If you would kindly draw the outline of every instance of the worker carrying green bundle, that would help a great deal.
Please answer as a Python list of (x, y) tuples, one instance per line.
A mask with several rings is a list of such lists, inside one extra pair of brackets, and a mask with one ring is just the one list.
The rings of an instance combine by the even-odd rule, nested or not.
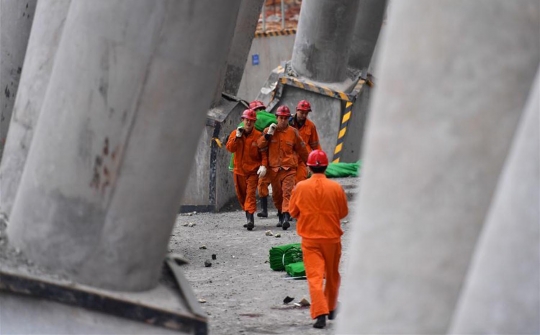
[[(255, 129), (262, 132), (265, 128), (269, 127), (273, 123), (277, 123), (277, 119), (275, 115), (271, 113), (266, 111), (266, 107), (263, 102), (258, 100), (254, 100), (249, 104), (249, 108), (255, 111), (257, 120), (254, 125)], [(257, 213), (257, 217), (268, 217), (268, 213), (267, 206), (268, 202), (267, 199), (269, 193), (268, 187), (271, 181), (266, 177), (259, 177), (257, 189), (259, 196), (261, 200), (261, 211)], [(230, 161), (229, 170), (232, 171), (233, 169), (234, 154), (233, 154)], [(243, 127), (243, 122), (238, 125)]]

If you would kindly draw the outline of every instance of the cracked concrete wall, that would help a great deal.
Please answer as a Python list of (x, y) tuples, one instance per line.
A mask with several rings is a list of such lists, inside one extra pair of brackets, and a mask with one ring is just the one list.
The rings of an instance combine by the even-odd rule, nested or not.
[(0, 198), (0, 212), (9, 217), (15, 198), (35, 129), (48, 85), (56, 53), (71, 0), (49, 0), (39, 2), (37, 7), (27, 50), (20, 82), (10, 124), (6, 143), (0, 166), (0, 188), (2, 192)]
[(79, 282), (107, 289), (135, 291), (148, 289), (156, 285), (195, 150), (195, 144), (204, 126), (205, 112), (211, 103), (213, 92), (206, 88), (217, 85), (219, 68), (225, 60), (241, 1), (174, 1), (116, 0), (112, 1), (72, 2), (58, 50), (49, 85), (12, 212), (8, 233), (11, 242), (36, 263), (70, 274)]
[(443, 334), (447, 332), (481, 231), (488, 214), (492, 199), (540, 61), (540, 3), (536, 1), (411, 1), (393, 1), (388, 17), (387, 31), (380, 51), (379, 80), (370, 115), (364, 149), (364, 165), (354, 226), (351, 255), (342, 293), (343, 307), (337, 333), (377, 334), (386, 333), (406, 333)]
[(0, 0), (0, 86), (2, 93), (0, 96), (0, 160), (1, 160), (6, 140), (13, 108), (21, 74), (31, 28), (36, 7), (37, 0), (29, 0), (25, 1), (15, 0)]

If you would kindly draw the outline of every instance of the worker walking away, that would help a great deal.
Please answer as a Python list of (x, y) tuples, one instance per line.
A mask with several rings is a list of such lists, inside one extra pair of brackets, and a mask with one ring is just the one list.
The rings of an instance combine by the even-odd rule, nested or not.
[[(301, 244), (305, 269), (311, 300), (310, 315), (316, 321), (313, 327), (322, 328), (326, 326), (326, 317), (331, 320), (335, 318), (340, 280), (340, 275), (338, 270), (341, 256), (341, 237), (343, 232), (339, 221), (348, 215), (347, 199), (343, 188), (336, 182), (327, 179), (324, 173), (328, 165), (328, 156), (321, 150), (315, 150), (310, 153), (307, 164), (312, 173), (311, 178), (297, 184), (292, 194), (289, 206), (290, 214), (297, 219), (297, 232), (302, 238)], [(323, 281), (326, 277), (326, 283), (323, 289)]]
[(254, 227), (254, 213), (256, 210), (256, 190), (259, 176), (264, 176), (266, 172), (266, 167), (261, 165), (262, 157), (257, 144), (257, 139), (261, 137), (261, 132), (254, 128), (254, 124), (257, 119), (255, 111), (248, 109), (243, 112), (242, 117), (244, 125), (239, 127), (231, 132), (226, 145), (227, 150), (234, 153), (234, 166), (233, 171), (236, 194), (240, 204), (246, 215), (247, 222), (245, 226), (250, 232)]
[[(266, 107), (263, 102), (258, 100), (253, 100), (249, 105), (250, 109), (254, 110), (257, 114), (257, 120), (255, 124), (256, 129), (262, 132), (265, 128), (270, 126), (273, 123), (278, 123), (275, 115), (271, 113), (266, 111)], [(270, 184), (270, 180), (268, 179), (268, 175), (259, 178), (257, 189), (260, 200), (261, 206), (261, 211), (257, 213), (257, 217), (268, 217), (268, 198), (269, 192), (268, 185)]]
[[(312, 110), (310, 103), (306, 100), (301, 100), (297, 105), (295, 115), (290, 119), (289, 124), (294, 128), (298, 129), (299, 133), (306, 145), (308, 152), (312, 152), (314, 150), (322, 150), (319, 141), (319, 137), (314, 122), (308, 119), (308, 115)], [(307, 179), (308, 175), (308, 170), (305, 162), (299, 160), (296, 177), (296, 183)]]
[(308, 152), (305, 145), (298, 132), (295, 128), (289, 126), (290, 111), (287, 106), (281, 106), (276, 110), (277, 124), (273, 124), (263, 130), (263, 134), (258, 141), (259, 148), (262, 148), (262, 164), (267, 167), (267, 175), (271, 182), (273, 192), (272, 196), (274, 204), (278, 211), (279, 222), (276, 227), (282, 227), (283, 230), (287, 230), (290, 226), (289, 202), (292, 190), (295, 184), (296, 172), (299, 157), (302, 161), (307, 161), (308, 156)]

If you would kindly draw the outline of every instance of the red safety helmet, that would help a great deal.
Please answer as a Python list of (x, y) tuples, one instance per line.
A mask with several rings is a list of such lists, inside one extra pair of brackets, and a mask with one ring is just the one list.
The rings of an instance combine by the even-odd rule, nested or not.
[(328, 165), (328, 158), (325, 152), (317, 149), (318, 150), (313, 150), (309, 155), (308, 157), (307, 166), (314, 167), (327, 167)]
[(250, 109), (246, 109), (242, 114), (241, 118), (255, 121), (257, 120), (256, 112), (254, 110)]
[(283, 105), (279, 107), (278, 108), (275, 114), (277, 116), (289, 116), (291, 115), (289, 107)]
[(266, 107), (261, 100), (255, 100), (251, 102), (250, 101), (249, 108), (255, 110), (260, 108), (265, 109), (266, 109)]
[(298, 102), (296, 109), (297, 110), (308, 112), (312, 112), (310, 103), (306, 100), (302, 100)]

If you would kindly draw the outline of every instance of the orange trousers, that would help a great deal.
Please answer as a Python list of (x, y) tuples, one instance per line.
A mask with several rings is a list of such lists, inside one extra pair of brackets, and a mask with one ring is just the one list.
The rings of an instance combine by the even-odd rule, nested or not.
[(266, 197), (269, 195), (269, 191), (268, 186), (271, 182), (267, 173), (267, 175), (263, 176), (265, 177), (259, 178), (257, 190), (260, 198)]
[[(302, 244), (303, 259), (306, 273), (311, 300), (310, 314), (313, 319), (321, 315), (328, 315), (330, 311), (335, 310), (337, 306), (337, 301), (341, 278), (339, 272), (339, 265), (342, 249), (341, 242), (333, 243), (322, 243), (318, 241), (303, 239)], [(326, 277), (326, 282), (323, 288), (323, 281)]]
[(289, 208), (289, 203), (292, 191), (295, 185), (296, 173), (296, 168), (292, 168), (288, 170), (281, 169), (276, 172), (270, 169), (268, 170), (267, 175), (269, 175), (269, 179), (271, 180), (272, 190), (272, 199), (277, 210), (283, 212), (288, 212)]
[(248, 212), (252, 215), (256, 210), (256, 192), (258, 180), (258, 174), (251, 174), (246, 176), (234, 174), (234, 181), (236, 193), (239, 202), (243, 210)]
[(307, 166), (304, 162), (299, 162), (298, 164), (296, 176), (296, 183), (307, 179), (308, 175), (308, 171)]

